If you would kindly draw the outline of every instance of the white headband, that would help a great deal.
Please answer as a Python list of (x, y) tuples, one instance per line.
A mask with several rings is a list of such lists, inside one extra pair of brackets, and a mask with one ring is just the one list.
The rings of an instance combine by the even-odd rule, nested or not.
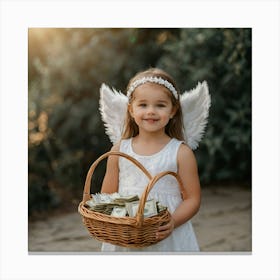
[(175, 88), (171, 83), (166, 80), (165, 80), (160, 77), (144, 77), (140, 79), (138, 79), (132, 83), (127, 92), (127, 96), (129, 99), (132, 93), (138, 86), (148, 82), (156, 83), (162, 85), (168, 89), (174, 96), (177, 100), (178, 98), (178, 94)]

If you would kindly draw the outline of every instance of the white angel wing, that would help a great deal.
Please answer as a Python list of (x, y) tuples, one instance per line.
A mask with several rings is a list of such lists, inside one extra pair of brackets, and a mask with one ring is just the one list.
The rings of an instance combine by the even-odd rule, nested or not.
[(185, 91), (181, 96), (181, 104), (183, 113), (184, 133), (184, 137), (186, 142), (192, 150), (195, 150), (198, 146), (199, 141), (201, 140), (204, 133), (205, 128), (208, 121), (209, 110), (211, 103), (211, 99), (209, 93), (207, 82), (203, 81), (202, 83), (199, 82), (197, 86), (193, 89), (189, 91)]
[(116, 89), (111, 90), (106, 84), (102, 84), (100, 91), (99, 109), (101, 114), (102, 119), (104, 123), (106, 133), (109, 137), (111, 142), (114, 144), (118, 142), (121, 138), (124, 126), (125, 119), (127, 108), (128, 100), (127, 96), (122, 93), (115, 90)]

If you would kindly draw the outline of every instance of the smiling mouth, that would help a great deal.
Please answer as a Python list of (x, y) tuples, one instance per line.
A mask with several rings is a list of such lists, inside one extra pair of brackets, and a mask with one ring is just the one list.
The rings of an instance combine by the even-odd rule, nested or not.
[(144, 121), (146, 121), (150, 123), (153, 123), (158, 121), (160, 119), (155, 119), (147, 118), (149, 119), (144, 119)]

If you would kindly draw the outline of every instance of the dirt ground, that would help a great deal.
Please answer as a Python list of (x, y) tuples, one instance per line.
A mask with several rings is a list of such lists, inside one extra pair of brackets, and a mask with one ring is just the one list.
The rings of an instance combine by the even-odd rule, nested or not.
[[(229, 186), (223, 187), (210, 187), (202, 189), (202, 202), (201, 207), (198, 213), (192, 220), (193, 225), (200, 247), (201, 252), (251, 252), (252, 248), (251, 209), (251, 191), (241, 187)], [(41, 253), (54, 252), (58, 253), (77, 252), (85, 253), (94, 252), (100, 252), (100, 247), (101, 243), (92, 238), (83, 224), (80, 214), (74, 209), (75, 211), (43, 220), (29, 223), (29, 237), (28, 244), (30, 253)]]

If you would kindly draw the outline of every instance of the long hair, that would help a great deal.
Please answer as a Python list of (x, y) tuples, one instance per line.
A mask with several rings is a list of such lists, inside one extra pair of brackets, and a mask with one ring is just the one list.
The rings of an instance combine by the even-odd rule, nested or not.
[[(182, 111), (180, 103), (180, 95), (179, 90), (173, 78), (168, 74), (164, 71), (158, 68), (150, 68), (146, 70), (138, 73), (128, 82), (127, 89), (128, 90), (131, 84), (136, 80), (145, 77), (160, 77), (168, 81), (174, 86), (178, 93), (178, 99), (176, 99), (172, 93), (168, 91), (173, 107), (176, 108), (176, 112), (172, 119), (171, 118), (165, 128), (165, 131), (168, 136), (172, 138), (176, 138), (179, 140), (184, 140)], [(127, 110), (124, 129), (122, 136), (122, 139), (127, 139), (135, 136), (139, 134), (139, 129), (133, 118), (131, 116), (128, 109)], [(129, 100), (129, 104), (133, 103), (134, 97), (133, 91)]]

